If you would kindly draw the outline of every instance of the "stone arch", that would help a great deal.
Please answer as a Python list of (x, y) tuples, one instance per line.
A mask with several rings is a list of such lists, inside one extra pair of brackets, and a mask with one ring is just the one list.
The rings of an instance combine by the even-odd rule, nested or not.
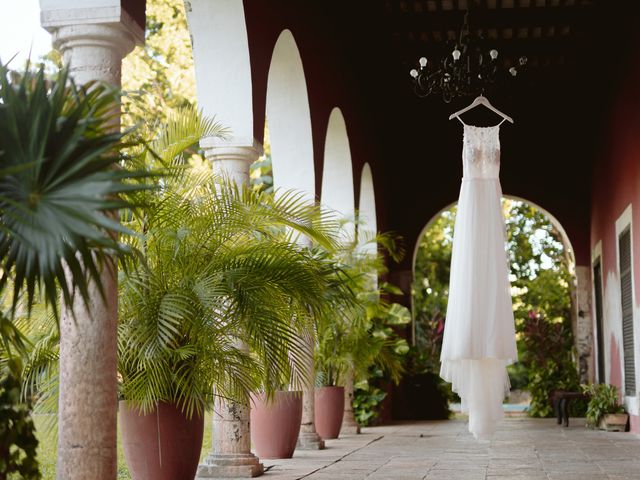
[[(355, 207), (353, 177), (351, 154), (347, 129), (343, 114), (339, 107), (334, 107), (330, 115), (328, 123), (325, 143), (323, 172), (322, 179), (322, 195), (321, 200), (323, 204), (337, 212), (342, 218), (353, 219)], [(354, 238), (355, 230), (351, 222), (347, 226), (347, 234), (349, 238)]]
[(214, 116), (230, 130), (230, 137), (234, 137), (234, 143), (253, 144), (253, 106), (252, 79), (247, 31), (243, 2), (235, 0), (188, 0), (185, 4), (192, 43), (198, 103), (205, 115)]
[(274, 47), (268, 77), (266, 101), (266, 115), (269, 127), (274, 185), (276, 189), (285, 190), (294, 189), (302, 192), (311, 200), (315, 199), (315, 181), (312, 128), (306, 81), (301, 58), (296, 42), (290, 30), (285, 29), (280, 35)]
[[(593, 377), (593, 363), (591, 347), (592, 340), (591, 335), (592, 328), (591, 323), (590, 310), (584, 306), (590, 303), (590, 299), (579, 293), (590, 289), (590, 280), (588, 268), (585, 274), (584, 268), (576, 265), (574, 250), (571, 241), (564, 228), (557, 218), (546, 209), (535, 203), (524, 198), (511, 195), (503, 195), (504, 198), (523, 202), (534, 207), (547, 217), (560, 236), (565, 250), (569, 258), (570, 269), (573, 279), (569, 287), (569, 293), (571, 301), (571, 322), (578, 358), (578, 364), (580, 371), (581, 381), (585, 382)], [(413, 252), (412, 263), (412, 276), (415, 276), (415, 268), (421, 240), (434, 221), (445, 211), (449, 209), (458, 202), (454, 202), (449, 204), (432, 216), (420, 233)], [(412, 323), (412, 340), (414, 344), (416, 339), (415, 322)], [(411, 309), (415, 319), (414, 298), (411, 294)]]
[[(575, 266), (575, 257), (573, 248), (569, 237), (564, 228), (557, 218), (547, 210), (535, 203), (524, 198), (516, 196), (503, 194), (503, 198), (519, 201), (530, 205), (534, 207), (545, 215), (560, 234), (564, 247), (570, 256), (570, 260)], [(452, 207), (457, 204), (457, 200), (445, 206), (430, 218), (418, 235), (418, 239), (414, 247), (412, 259), (412, 270), (415, 269), (415, 266), (419, 249), (420, 240), (422, 239), (425, 233), (436, 219), (444, 212), (448, 210)]]

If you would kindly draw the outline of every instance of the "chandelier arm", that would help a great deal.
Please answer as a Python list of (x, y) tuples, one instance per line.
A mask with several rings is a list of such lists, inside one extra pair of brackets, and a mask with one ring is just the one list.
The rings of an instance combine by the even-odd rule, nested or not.
[(494, 49), (487, 50), (487, 42), (483, 36), (472, 31), (470, 25), (471, 10), (477, 8), (473, 0), (469, 0), (462, 27), (459, 33), (457, 44), (453, 40), (447, 41), (447, 48), (453, 47), (452, 53), (446, 55), (438, 62), (428, 62), (426, 57), (421, 57), (419, 70), (414, 69), (410, 72), (414, 82), (414, 90), (419, 97), (425, 97), (434, 94), (440, 95), (447, 104), (454, 98), (471, 96), (485, 93), (488, 89), (495, 86), (504, 79), (514, 78), (520, 71), (525, 70), (527, 61), (526, 57), (519, 57), (516, 65), (509, 68), (504, 75), (500, 75), (497, 59), (498, 51)]

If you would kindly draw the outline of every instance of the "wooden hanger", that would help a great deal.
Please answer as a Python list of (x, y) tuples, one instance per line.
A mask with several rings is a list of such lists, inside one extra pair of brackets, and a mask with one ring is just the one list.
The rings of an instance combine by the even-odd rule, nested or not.
[(466, 107), (450, 115), (449, 120), (457, 118), (462, 114), (480, 105), (482, 105), (500, 116), (505, 120), (513, 124), (514, 120), (510, 117), (492, 106), (488, 99), (482, 95), (477, 96), (472, 103)]

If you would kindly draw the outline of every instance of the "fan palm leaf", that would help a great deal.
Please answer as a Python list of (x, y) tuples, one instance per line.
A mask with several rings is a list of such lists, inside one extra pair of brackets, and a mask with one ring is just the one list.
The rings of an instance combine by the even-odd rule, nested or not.
[(6, 66), (0, 64), (0, 259), (2, 271), (0, 290), (12, 285), (12, 309), (14, 313), (22, 292), (26, 292), (27, 309), (31, 308), (38, 288), (42, 288), (46, 301), (55, 306), (60, 292), (64, 301), (69, 303), (76, 292), (86, 301), (89, 297), (88, 278), (100, 285), (100, 271), (111, 256), (129, 252), (126, 246), (118, 240), (118, 235), (131, 233), (117, 221), (117, 210), (133, 206), (124, 195), (142, 188), (138, 180), (144, 173), (128, 170), (119, 151), (124, 146), (121, 133), (113, 129), (119, 103), (117, 91), (98, 83), (77, 88), (63, 68), (52, 81), (47, 80), (42, 68), (36, 72), (25, 71), (21, 76), (10, 76)]

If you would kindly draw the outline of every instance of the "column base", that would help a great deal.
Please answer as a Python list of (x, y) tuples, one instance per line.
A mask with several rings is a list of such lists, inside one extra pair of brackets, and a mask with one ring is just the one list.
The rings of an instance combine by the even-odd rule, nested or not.
[(296, 449), (301, 450), (324, 450), (325, 446), (324, 440), (315, 432), (301, 432), (299, 436), (297, 444)]
[(210, 454), (205, 460), (204, 464), (199, 464), (195, 480), (219, 478), (251, 478), (259, 476), (264, 473), (264, 469), (263, 465), (254, 454)]
[(361, 433), (361, 429), (359, 425), (354, 421), (354, 422), (343, 423), (340, 430), (341, 434), (359, 434)]

